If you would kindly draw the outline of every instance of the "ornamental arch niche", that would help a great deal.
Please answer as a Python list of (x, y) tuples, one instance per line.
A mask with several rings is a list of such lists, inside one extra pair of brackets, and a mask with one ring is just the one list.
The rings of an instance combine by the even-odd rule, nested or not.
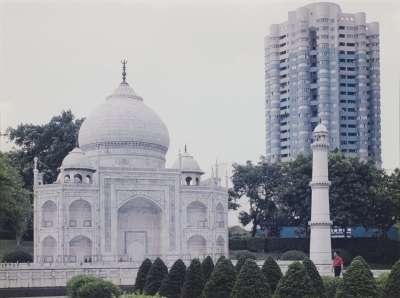
[(72, 202), (69, 207), (69, 226), (72, 227), (91, 227), (92, 225), (92, 208), (89, 202), (85, 200), (80, 199)]
[(85, 236), (79, 235), (70, 240), (69, 245), (69, 254), (72, 258), (78, 262), (87, 262), (91, 260), (92, 252), (92, 240)]
[(187, 244), (188, 253), (191, 255), (198, 257), (199, 256), (205, 256), (207, 253), (207, 242), (205, 238), (203, 236), (199, 235), (196, 235), (192, 236), (188, 239)]
[(215, 217), (216, 221), (216, 226), (219, 228), (224, 228), (225, 226), (225, 214), (223, 205), (221, 203), (218, 203), (217, 207), (216, 205), (216, 213)]
[(187, 207), (187, 225), (190, 227), (207, 227), (207, 206), (202, 203), (198, 201), (197, 201), (190, 203)]
[(54, 260), (54, 256), (56, 255), (57, 251), (57, 242), (54, 237), (50, 236), (46, 236), (41, 242), (41, 256), (43, 261), (46, 262), (53, 262)]
[(225, 251), (225, 241), (223, 237), (222, 236), (218, 236), (217, 240), (216, 241), (216, 253), (219, 255), (223, 255)]
[(44, 227), (53, 227), (57, 221), (57, 206), (53, 201), (49, 200), (43, 204), (41, 209), (42, 213), (42, 217), (41, 226)]
[(162, 211), (159, 206), (149, 199), (143, 197), (139, 197), (130, 200), (122, 205), (118, 210), (118, 251), (119, 255), (128, 257), (129, 259), (142, 260), (146, 255), (151, 256), (160, 255), (161, 249)]

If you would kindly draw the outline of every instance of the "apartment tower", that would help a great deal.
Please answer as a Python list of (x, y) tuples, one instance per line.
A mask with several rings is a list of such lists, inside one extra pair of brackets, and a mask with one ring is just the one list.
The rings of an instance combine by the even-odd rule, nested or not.
[(364, 12), (352, 13), (343, 13), (339, 5), (332, 3), (314, 3), (289, 12), (287, 22), (271, 25), (269, 35), (265, 37), (265, 91), (266, 113), (266, 159), (271, 162), (292, 160), (300, 153), (306, 155), (311, 153), (312, 133), (319, 121), (329, 130), (329, 150), (339, 150), (348, 156), (357, 157), (363, 160), (373, 159), (377, 165), (381, 166), (380, 95), (379, 47), (379, 25), (375, 22), (366, 24), (366, 16)]

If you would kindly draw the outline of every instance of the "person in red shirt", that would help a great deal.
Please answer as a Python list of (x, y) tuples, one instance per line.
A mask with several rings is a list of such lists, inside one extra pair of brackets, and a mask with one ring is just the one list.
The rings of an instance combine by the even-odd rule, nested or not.
[(343, 269), (343, 259), (339, 256), (337, 252), (334, 252), (334, 256), (332, 266), (334, 272), (334, 276), (336, 277), (340, 277), (340, 275)]

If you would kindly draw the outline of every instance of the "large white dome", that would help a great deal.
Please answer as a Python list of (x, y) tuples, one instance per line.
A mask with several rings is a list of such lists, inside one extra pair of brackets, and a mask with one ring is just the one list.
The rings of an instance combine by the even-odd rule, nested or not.
[(107, 98), (106, 102), (98, 106), (84, 121), (80, 129), (79, 136), (79, 145), (84, 151), (107, 150), (128, 151), (144, 156), (165, 156), (169, 146), (169, 134), (166, 126), (157, 114), (143, 103), (143, 99), (137, 95), (131, 87), (126, 82), (122, 82), (112, 95)]

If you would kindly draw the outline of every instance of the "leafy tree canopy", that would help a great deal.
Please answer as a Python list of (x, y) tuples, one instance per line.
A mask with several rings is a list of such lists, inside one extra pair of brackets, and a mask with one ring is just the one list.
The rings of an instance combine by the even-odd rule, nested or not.
[(14, 164), (19, 170), (22, 175), (25, 187), (32, 190), (33, 176), (32, 168), (34, 156), (39, 158), (39, 170), (44, 173), (44, 183), (50, 183), (55, 181), (58, 174), (58, 168), (64, 158), (77, 144), (77, 135), (83, 119), (76, 119), (70, 110), (62, 112), (59, 116), (55, 116), (47, 123), (42, 125), (28, 124), (21, 124), (14, 128), (8, 128), (7, 132), (11, 141), (17, 146), (9, 154)]

